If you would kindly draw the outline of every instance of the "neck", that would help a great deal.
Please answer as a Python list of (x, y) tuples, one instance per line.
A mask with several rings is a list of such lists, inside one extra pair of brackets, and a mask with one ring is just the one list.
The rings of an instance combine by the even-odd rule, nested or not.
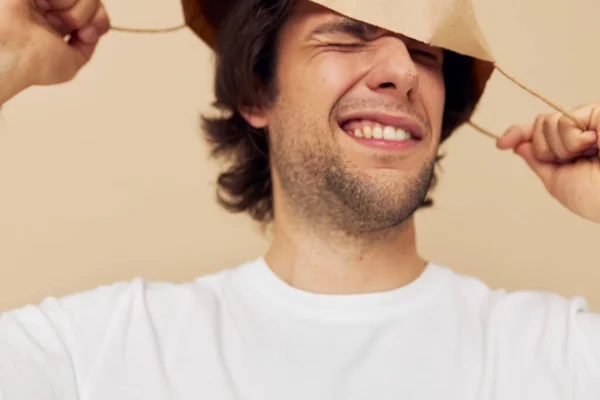
[(265, 256), (265, 260), (272, 270), (284, 281), (294, 287), (309, 292), (327, 294), (348, 294), (371, 293), (391, 290), (407, 285), (418, 277), (423, 271), (427, 263), (417, 254), (414, 221), (412, 217), (402, 225), (358, 239), (341, 233), (314, 229), (304, 224), (291, 224), (281, 213), (274, 223), (273, 242)]

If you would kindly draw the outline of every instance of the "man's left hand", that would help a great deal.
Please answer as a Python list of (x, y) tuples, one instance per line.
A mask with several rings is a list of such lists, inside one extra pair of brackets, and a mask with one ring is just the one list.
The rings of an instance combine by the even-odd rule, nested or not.
[(504, 150), (513, 149), (515, 153), (522, 157), (542, 181), (549, 193), (567, 208), (578, 215), (592, 221), (600, 223), (600, 159), (598, 155), (598, 149), (600, 145), (600, 104), (591, 104), (577, 109), (572, 113), (585, 129), (581, 129), (569, 118), (560, 114), (538, 116), (533, 125), (520, 125), (511, 127), (497, 142), (497, 147)]

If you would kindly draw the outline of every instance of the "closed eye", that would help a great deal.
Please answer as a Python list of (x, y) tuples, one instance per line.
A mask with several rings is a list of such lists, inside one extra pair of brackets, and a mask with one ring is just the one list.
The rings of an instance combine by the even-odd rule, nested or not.
[(343, 49), (357, 49), (364, 48), (366, 44), (362, 43), (330, 43), (332, 44), (327, 44), (326, 47), (338, 48)]
[(415, 57), (415, 56), (427, 59), (429, 62), (440, 63), (442, 62), (442, 56), (436, 53), (430, 51), (417, 49), (411, 49), (410, 52), (413, 57)]

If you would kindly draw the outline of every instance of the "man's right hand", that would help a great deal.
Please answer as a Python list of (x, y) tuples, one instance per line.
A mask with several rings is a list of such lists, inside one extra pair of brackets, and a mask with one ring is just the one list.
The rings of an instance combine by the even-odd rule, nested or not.
[(110, 20), (100, 0), (0, 0), (0, 104), (27, 87), (37, 85), (48, 85), (64, 83), (74, 78), (78, 72), (91, 58), (100, 37), (110, 30)]

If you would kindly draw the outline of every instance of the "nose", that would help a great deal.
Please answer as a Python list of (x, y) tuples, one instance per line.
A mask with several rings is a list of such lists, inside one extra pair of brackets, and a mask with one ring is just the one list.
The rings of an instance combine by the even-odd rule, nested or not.
[(398, 97), (402, 96), (404, 100), (412, 100), (418, 87), (419, 79), (416, 66), (406, 45), (399, 37), (387, 37), (380, 39), (374, 54), (372, 67), (367, 77), (367, 84), (370, 89), (375, 92), (384, 93)]

